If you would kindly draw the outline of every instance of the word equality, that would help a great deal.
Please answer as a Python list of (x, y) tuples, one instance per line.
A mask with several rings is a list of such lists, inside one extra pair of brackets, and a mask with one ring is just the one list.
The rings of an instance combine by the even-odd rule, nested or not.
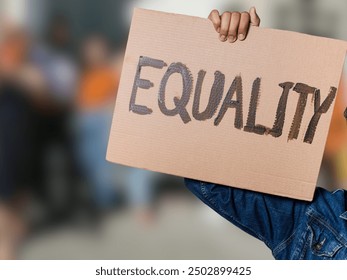
[[(262, 135), (270, 135), (274, 137), (279, 137), (282, 135), (285, 119), (288, 96), (290, 92), (295, 92), (299, 94), (297, 105), (295, 113), (288, 136), (288, 140), (298, 139), (298, 137), (309, 94), (314, 96), (314, 111), (304, 136), (304, 142), (311, 144), (313, 140), (321, 115), (327, 112), (335, 99), (337, 88), (331, 87), (326, 98), (321, 103), (321, 98), (320, 89), (302, 83), (284, 82), (278, 84), (282, 90), (272, 128), (256, 123), (257, 106), (260, 92), (261, 78), (257, 77), (253, 82), (249, 107), (248, 114), (245, 127), (243, 117), (243, 99), (242, 80), (241, 76), (236, 76), (223, 99), (225, 83), (225, 75), (219, 71), (215, 71), (213, 84), (211, 88), (208, 104), (202, 111), (200, 107), (200, 101), (202, 86), (206, 73), (204, 70), (200, 70), (196, 81), (192, 110), (192, 116), (195, 120), (202, 121), (210, 119), (214, 117), (214, 125), (218, 126), (229, 109), (235, 109), (234, 127), (237, 129), (242, 129), (247, 132)], [(179, 62), (170, 64), (160, 83), (158, 95), (158, 106), (162, 113), (167, 116), (174, 116), (179, 115), (185, 125), (192, 120), (187, 108), (193, 91), (193, 77), (191, 72), (187, 66)], [(144, 67), (152, 67), (158, 69), (162, 69), (168, 65), (162, 60), (150, 58), (151, 57), (140, 56), (136, 72), (129, 106), (129, 110), (137, 114), (143, 115), (152, 114), (152, 109), (144, 105), (140, 105), (136, 103), (136, 99), (138, 88), (145, 89), (149, 89), (155, 85), (149, 80), (141, 78), (141, 69)], [(175, 106), (172, 110), (168, 108), (165, 100), (167, 83), (173, 74), (180, 74), (182, 77), (182, 94), (180, 98), (174, 97), (173, 101)], [(222, 102), (218, 114), (217, 111), (221, 102)]]

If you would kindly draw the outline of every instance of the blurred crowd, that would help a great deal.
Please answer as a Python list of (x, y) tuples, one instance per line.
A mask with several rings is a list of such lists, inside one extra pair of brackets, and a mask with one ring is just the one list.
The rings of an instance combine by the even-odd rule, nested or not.
[(343, 188), (347, 189), (347, 120), (343, 117), (347, 102), (346, 73), (343, 73), (340, 83), (332, 118), (329, 132), (325, 148), (321, 169), (321, 174), (320, 174), (322, 186), (333, 190), (339, 188)]
[[(90, 32), (75, 44), (69, 20), (64, 14), (55, 14), (50, 19), (46, 29), (41, 36), (35, 36), (23, 26), (9, 21), (0, 23), (0, 259), (11, 259), (16, 257), (18, 247), (24, 239), (36, 227), (67, 220), (82, 213), (93, 226), (110, 211), (114, 211), (122, 203), (131, 208), (140, 223), (148, 224), (155, 218), (153, 204), (160, 175), (150, 171), (121, 167), (106, 161), (105, 157), (114, 104), (116, 97), (124, 48), (114, 48), (106, 35), (99, 32)], [(325, 187), (342, 187), (347, 185), (347, 125), (342, 116), (347, 102), (345, 93), (347, 86), (343, 78), (341, 83), (322, 165), (321, 180)], [(227, 9), (238, 8), (225, 5)], [(219, 1), (225, 4), (230, 1)]]
[[(27, 232), (32, 200), (38, 201), (52, 220), (66, 217), (78, 207), (83, 206), (89, 217), (98, 220), (106, 212), (114, 208), (118, 199), (117, 189), (120, 183), (117, 179), (117, 166), (106, 161), (105, 157), (114, 104), (118, 87), (121, 51), (112, 50), (106, 38), (100, 34), (89, 34), (83, 39), (76, 53), (72, 50), (70, 30), (68, 20), (62, 15), (54, 15), (43, 38), (35, 39), (22, 27), (9, 23), (1, 25), (0, 58), (0, 222), (0, 259), (15, 258), (16, 249)], [(154, 173), (147, 171), (128, 168), (126, 172), (128, 186), (124, 186), (129, 203), (144, 222), (151, 219), (151, 204)], [(64, 194), (62, 207), (58, 207), (51, 194), (57, 191)], [(55, 191), (51, 188), (60, 189)]]

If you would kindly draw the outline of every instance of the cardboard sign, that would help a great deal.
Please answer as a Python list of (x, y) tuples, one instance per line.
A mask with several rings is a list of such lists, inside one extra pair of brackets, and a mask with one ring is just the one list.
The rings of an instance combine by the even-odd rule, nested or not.
[(211, 22), (201, 18), (136, 9), (133, 17), (110, 136), (107, 159), (120, 164), (267, 193), (310, 201), (314, 192), (347, 46), (346, 42), (283, 31), (252, 27), (246, 40), (232, 44), (220, 42)]

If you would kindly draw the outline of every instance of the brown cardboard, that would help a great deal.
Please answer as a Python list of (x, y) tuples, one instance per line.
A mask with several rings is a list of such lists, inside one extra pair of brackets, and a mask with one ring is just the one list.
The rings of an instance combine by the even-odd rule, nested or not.
[[(212, 24), (206, 19), (139, 9), (135, 9), (128, 41), (107, 154), (107, 160), (120, 164), (272, 194), (305, 200), (312, 200), (334, 104), (334, 89), (338, 86), (347, 46), (346, 42), (285, 31), (257, 28), (251, 28), (247, 39), (233, 44), (220, 42)], [(322, 112), (313, 137), (312, 128), (307, 132), (314, 110), (315, 102)], [(281, 123), (281, 111), (286, 113), (281, 137), (273, 128), (277, 112), (277, 128)], [(199, 83), (204, 78), (201, 88), (200, 103), (194, 100), (200, 70)], [(166, 90), (159, 93), (162, 80), (168, 70), (175, 74), (167, 77)], [(238, 102), (223, 102), (231, 85), (235, 91), (232, 98)], [(215, 96), (206, 112), (202, 114), (208, 103), (213, 82)], [(216, 118), (223, 106), (227, 109), (223, 117)], [(287, 105), (286, 110), (277, 110), (279, 102)], [(139, 57), (145, 57), (140, 61), (145, 65), (138, 69)], [(255, 98), (259, 89), (259, 100), (251, 99), (251, 91)], [(269, 128), (253, 127), (252, 122)], [(185, 72), (190, 71), (183, 78), (177, 71)], [(249, 112), (250, 107), (256, 108), (255, 120), (253, 111)], [(186, 91), (182, 99), (183, 81)], [(238, 114), (229, 105), (238, 107)], [(282, 92), (290, 88), (287, 97)], [(218, 95), (221, 91), (223, 95), (218, 103)], [(178, 110), (173, 110), (176, 106), (184, 103)], [(223, 91), (223, 73), (226, 77)], [(241, 89), (243, 101), (240, 107)], [(215, 111), (214, 104), (219, 105)], [(304, 91), (308, 92), (305, 99)], [(162, 60), (156, 61), (147, 58)]]

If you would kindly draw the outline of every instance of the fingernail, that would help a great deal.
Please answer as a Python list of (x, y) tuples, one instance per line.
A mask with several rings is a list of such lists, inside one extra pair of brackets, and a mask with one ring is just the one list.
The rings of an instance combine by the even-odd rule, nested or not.
[(225, 41), (226, 40), (226, 36), (225, 35), (221, 35), (220, 38), (221, 41)]
[(244, 40), (245, 37), (244, 34), (239, 34), (238, 37), (239, 40)]
[(235, 41), (235, 37), (232, 35), (230, 36), (229, 37), (229, 42), (231, 43)]

